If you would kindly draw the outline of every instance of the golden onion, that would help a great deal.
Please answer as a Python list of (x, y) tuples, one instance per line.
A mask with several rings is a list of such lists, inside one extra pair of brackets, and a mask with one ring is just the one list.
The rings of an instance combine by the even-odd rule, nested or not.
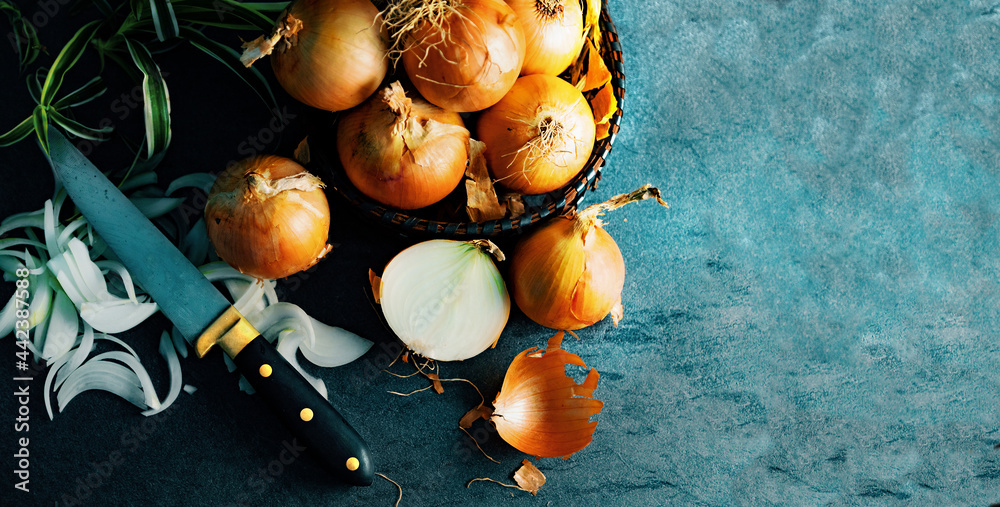
[(422, 96), (432, 103), (449, 110), (459, 112), (479, 111), (494, 104), (504, 96), (514, 83), (521, 70), (525, 54), (525, 36), (521, 24), (513, 10), (501, 0), (401, 0), (393, 3), (384, 13), (385, 24), (394, 40), (394, 51), (400, 55), (407, 75)]
[(546, 327), (563, 330), (575, 330), (594, 324), (612, 313), (615, 325), (622, 317), (621, 295), (624, 284), (625, 266), (621, 252), (613, 238), (603, 229), (599, 216), (605, 211), (639, 200), (653, 198), (666, 207), (655, 187), (646, 185), (636, 191), (614, 197), (608, 201), (591, 206), (580, 212), (554, 218), (520, 240), (511, 257), (510, 270), (511, 292), (518, 307), (532, 320)]
[(371, 95), (380, 85), (388, 70), (386, 35), (377, 21), (378, 9), (368, 0), (296, 0), (281, 15), (271, 34), (244, 44), (245, 51), (241, 59), (247, 67), (260, 58), (270, 53), (273, 71), (280, 84), (292, 97), (310, 106), (330, 111), (342, 111), (358, 105)]
[(515, 192), (525, 194), (538, 194), (548, 192), (564, 186), (585, 166), (593, 149), (596, 130), (593, 116), (589, 104), (580, 91), (567, 82), (553, 76), (539, 74), (520, 77), (505, 97), (480, 115), (477, 125), (478, 136), (487, 146), (486, 156), (491, 173), (500, 184)]
[(415, 209), (431, 205), (446, 197), (460, 183), (465, 172), (468, 155), (469, 135), (460, 116), (456, 113), (445, 111), (417, 97), (409, 98), (398, 81), (342, 117), (338, 124), (337, 137), (338, 154), (348, 178), (362, 193), (379, 202), (402, 209)]
[(545, 352), (531, 348), (519, 353), (508, 367), (500, 392), (494, 400), (491, 419), (502, 439), (522, 452), (541, 457), (568, 457), (590, 444), (597, 423), (589, 419), (601, 411), (604, 403), (592, 397), (600, 379), (597, 370), (590, 369), (583, 383), (578, 384), (566, 374), (566, 364), (587, 367), (580, 357), (562, 349), (561, 344), (564, 333), (561, 331), (549, 339)]
[(278, 156), (267, 155), (247, 158), (234, 164), (218, 176), (210, 192), (205, 211), (206, 226), (209, 238), (220, 258), (241, 272), (264, 279), (284, 278), (309, 268), (327, 254), (331, 248), (327, 243), (330, 221), (330, 211), (321, 180), (290, 159)]
[(538, 74), (559, 75), (579, 56), (584, 44), (584, 25), (582, 7), (579, 0), (507, 0), (508, 5), (515, 11), (521, 21), (526, 38), (526, 50), (524, 63), (521, 71), (522, 75)]

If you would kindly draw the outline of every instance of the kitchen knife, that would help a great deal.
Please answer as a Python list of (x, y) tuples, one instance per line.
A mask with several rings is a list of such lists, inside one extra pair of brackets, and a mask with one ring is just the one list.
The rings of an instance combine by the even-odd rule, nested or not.
[(49, 129), (49, 160), (55, 174), (77, 207), (142, 287), (184, 336), (194, 341), (197, 355), (202, 358), (216, 344), (232, 358), (240, 371), (312, 455), (319, 459), (330, 472), (347, 483), (362, 486), (370, 485), (375, 477), (369, 447), (353, 427), (280, 355), (174, 245), (86, 158), (62, 134)]

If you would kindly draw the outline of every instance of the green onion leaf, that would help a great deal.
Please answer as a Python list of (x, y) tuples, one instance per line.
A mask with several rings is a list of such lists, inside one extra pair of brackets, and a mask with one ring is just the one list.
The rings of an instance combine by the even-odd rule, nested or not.
[(39, 104), (34, 110), (32, 118), (34, 130), (36, 133), (44, 153), (48, 155), (49, 151), (48, 144), (48, 118), (45, 107)]
[(29, 135), (34, 129), (33, 117), (28, 117), (12, 129), (4, 134), (0, 135), (0, 147), (8, 146), (20, 141)]
[(200, 32), (190, 27), (185, 27), (181, 30), (185, 37), (193, 45), (225, 65), (239, 76), (246, 84), (250, 86), (263, 101), (267, 107), (273, 111), (278, 111), (278, 104), (266, 79), (257, 68), (253, 67), (248, 68), (240, 62), (240, 53), (209, 38)]
[(125, 38), (130, 55), (137, 67), (143, 74), (144, 115), (146, 131), (147, 153), (147, 159), (153, 159), (155, 155), (164, 152), (169, 145), (171, 137), (170, 122), (170, 101), (167, 86), (158, 67), (147, 49), (142, 44)]
[(68, 94), (54, 103), (53, 106), (57, 109), (69, 108), (78, 106), (89, 102), (95, 99), (107, 91), (107, 87), (101, 77), (97, 76), (84, 85)]
[(222, 6), (218, 3), (216, 7), (207, 7), (185, 4), (175, 6), (175, 14), (182, 23), (192, 23), (205, 26), (210, 26), (236, 30), (256, 31), (261, 29), (270, 30), (271, 26), (261, 27), (262, 22), (258, 16), (248, 14), (246, 10), (229, 10), (228, 6)]
[(48, 73), (48, 69), (41, 67), (34, 72), (26, 76), (26, 81), (27, 89), (33, 100), (37, 103), (41, 103), (41, 90), (45, 77)]
[[(250, 7), (235, 0), (216, 0), (212, 2), (212, 7), (217, 9), (223, 13), (230, 13), (242, 19), (252, 22), (261, 30), (270, 31), (274, 25), (274, 20), (263, 14), (257, 9)], [(279, 12), (285, 8), (283, 7), (276, 12)]]
[(39, 104), (47, 106), (51, 103), (61, 84), (66, 73), (79, 59), (87, 45), (91, 41), (100, 25), (99, 20), (95, 20), (80, 28), (58, 54), (49, 71), (41, 90)]
[(37, 37), (35, 26), (24, 18), (17, 6), (6, 0), (0, 0), (0, 11), (4, 12), (10, 22), (12, 29), (8, 36), (14, 38), (10, 41), (14, 45), (19, 57), (19, 68), (22, 73), (39, 55), (42, 47)]
[(264, 12), (279, 13), (288, 7), (290, 3), (289, 1), (279, 1), (275, 2), (244, 2), (240, 4), (244, 7), (259, 12)]
[(150, 12), (158, 40), (162, 42), (179, 35), (179, 29), (177, 20), (170, 0), (149, 0)]
[(138, 20), (142, 19), (144, 12), (144, 6), (148, 3), (143, 0), (130, 0), (131, 11), (134, 15), (135, 19)]
[(93, 129), (85, 126), (76, 121), (66, 117), (54, 109), (49, 111), (49, 115), (53, 122), (64, 128), (67, 132), (77, 137), (94, 141), (104, 141), (108, 139), (107, 135), (113, 131), (113, 127), (109, 126), (97, 129)]

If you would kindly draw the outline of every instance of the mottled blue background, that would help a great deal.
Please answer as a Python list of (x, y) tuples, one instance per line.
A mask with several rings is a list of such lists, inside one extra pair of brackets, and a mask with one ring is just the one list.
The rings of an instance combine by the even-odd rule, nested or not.
[[(610, 11), (622, 39), (627, 88), (622, 127), (592, 203), (650, 182), (660, 188), (671, 209), (645, 201), (608, 214), (606, 230), (619, 242), (628, 268), (623, 298), (626, 315), (619, 328), (603, 321), (564, 343), (603, 375), (595, 395), (606, 403), (591, 445), (568, 460), (544, 459), (535, 463), (550, 480), (536, 497), (483, 482), (464, 487), (475, 476), (506, 480), (524, 457), (484, 427), (474, 432), (499, 465), (485, 460), (455, 424), (480, 398), (462, 383), (448, 383), (445, 396), (424, 392), (404, 399), (386, 392), (423, 388), (423, 382), (377, 373), (393, 357), (392, 338), (364, 294), (368, 267), (378, 270), (409, 241), (361, 223), (342, 203), (334, 201), (333, 252), (315, 271), (285, 283), (285, 296), (321, 319), (375, 339), (377, 347), (360, 361), (334, 370), (314, 370), (327, 381), (332, 400), (372, 443), (379, 470), (403, 485), (403, 505), (982, 505), (1000, 501), (997, 326), (1000, 322), (1000, 184), (1000, 3), (992, 1), (695, 0), (634, 2), (610, 0)], [(26, 499), (0, 483), (0, 499), (60, 506), (110, 453), (121, 451), (124, 461), (87, 496), (91, 505), (224, 505), (234, 500), (253, 505), (392, 505), (397, 492), (384, 480), (364, 489), (337, 486), (308, 458), (297, 459), (263, 484), (253, 479), (279, 456), (287, 433), (254, 398), (242, 395), (218, 358), (185, 362), (185, 382), (200, 388), (150, 424), (123, 401), (99, 393), (79, 398), (52, 422), (44, 421), (41, 396), (33, 397), (33, 497)], [(220, 169), (240, 155), (241, 142), (267, 125), (270, 118), (241, 83), (214, 64), (182, 48), (181, 60), (164, 60), (174, 102), (174, 143), (162, 169), (164, 176)], [(497, 348), (467, 362), (444, 365), (444, 376), (470, 378), (492, 400), (511, 357), (551, 335), (515, 310)], [(39, 208), (52, 184), (36, 148), (27, 143), (0, 153), (13, 179), (0, 215)], [(154, 321), (130, 337), (156, 365), (155, 339), (165, 322)], [(267, 150), (288, 154), (304, 133), (296, 122)], [(18, 78), (4, 81), (13, 100), (29, 100)], [(0, 115), (11, 126), (23, 115), (12, 107)], [(165, 389), (165, 368), (152, 368), (161, 390)], [(1, 398), (0, 414), (11, 414), (13, 400)], [(137, 446), (125, 438), (137, 431), (145, 438)]]
[[(598, 354), (615, 359), (604, 368), (620, 374), (630, 396), (642, 399), (651, 415), (631, 424), (630, 409), (604, 411), (633, 437), (615, 442), (616, 451), (637, 464), (626, 482), (656, 486), (648, 501), (717, 504), (848, 504), (983, 505), (1000, 500), (997, 361), (1000, 288), (998, 249), (1000, 106), (1000, 3), (989, 1), (691, 1), (643, 3), (610, 2), (625, 48), (628, 82), (627, 111), (602, 192), (625, 190), (648, 180), (659, 184), (671, 206), (669, 214), (638, 206), (623, 210), (608, 227), (623, 246), (630, 269), (626, 285), (628, 321), (602, 338)], [(637, 354), (614, 354), (627, 346)]]

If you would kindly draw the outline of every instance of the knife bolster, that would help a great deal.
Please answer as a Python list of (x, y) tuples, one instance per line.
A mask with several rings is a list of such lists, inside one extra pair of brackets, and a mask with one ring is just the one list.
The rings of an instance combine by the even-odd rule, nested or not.
[(202, 358), (216, 345), (223, 349), (231, 358), (235, 358), (243, 349), (248, 344), (260, 334), (239, 312), (234, 306), (230, 305), (197, 339), (195, 345), (195, 350), (198, 357)]

